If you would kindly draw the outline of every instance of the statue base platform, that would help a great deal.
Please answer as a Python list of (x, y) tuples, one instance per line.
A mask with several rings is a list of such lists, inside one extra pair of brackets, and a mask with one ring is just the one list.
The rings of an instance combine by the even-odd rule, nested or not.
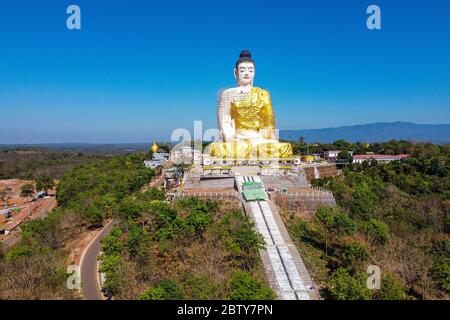
[(201, 160), (201, 164), (204, 166), (220, 165), (223, 166), (296, 166), (301, 164), (301, 156), (294, 156), (290, 158), (225, 158), (227, 159), (221, 158), (213, 157), (207, 154), (203, 154)]

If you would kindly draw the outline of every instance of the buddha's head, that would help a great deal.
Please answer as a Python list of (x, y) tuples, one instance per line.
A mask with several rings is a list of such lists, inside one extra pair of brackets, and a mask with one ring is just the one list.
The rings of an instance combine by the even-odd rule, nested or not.
[(240, 54), (240, 56), (236, 63), (236, 66), (234, 72), (236, 78), (239, 86), (245, 86), (252, 85), (254, 80), (255, 72), (255, 64), (251, 57), (251, 53), (247, 50), (243, 50)]

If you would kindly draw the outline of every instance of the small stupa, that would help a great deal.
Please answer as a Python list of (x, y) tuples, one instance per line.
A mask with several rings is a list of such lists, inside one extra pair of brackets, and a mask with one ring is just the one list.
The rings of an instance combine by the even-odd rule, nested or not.
[(151, 151), (154, 153), (156, 153), (158, 151), (159, 147), (156, 143), (155, 140), (153, 144), (151, 147)]

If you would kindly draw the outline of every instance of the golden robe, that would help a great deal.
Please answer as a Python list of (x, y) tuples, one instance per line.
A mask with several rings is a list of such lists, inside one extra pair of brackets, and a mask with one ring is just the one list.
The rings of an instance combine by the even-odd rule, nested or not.
[(274, 138), (275, 121), (269, 92), (254, 86), (249, 93), (244, 94), (237, 100), (231, 102), (230, 113), (231, 118), (234, 122), (234, 126), (236, 131), (234, 140), (225, 142), (215, 142), (210, 145), (210, 156), (218, 158), (236, 159), (241, 159), (245, 160), (250, 159), (284, 159), (292, 157), (292, 145), (289, 143), (281, 143)]

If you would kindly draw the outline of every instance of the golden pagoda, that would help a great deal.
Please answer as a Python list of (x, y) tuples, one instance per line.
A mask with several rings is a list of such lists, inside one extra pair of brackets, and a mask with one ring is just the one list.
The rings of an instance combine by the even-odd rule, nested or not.
[(158, 151), (159, 147), (156, 143), (155, 140), (153, 144), (151, 147), (151, 152), (156, 153)]

